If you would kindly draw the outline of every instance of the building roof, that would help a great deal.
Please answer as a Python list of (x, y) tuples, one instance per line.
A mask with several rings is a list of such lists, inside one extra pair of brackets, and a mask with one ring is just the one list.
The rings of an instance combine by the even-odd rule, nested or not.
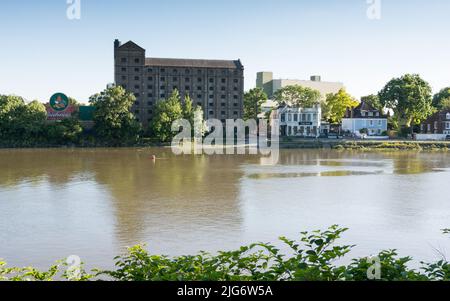
[(145, 58), (145, 65), (149, 66), (172, 67), (182, 67), (205, 68), (215, 68), (238, 69), (243, 69), (243, 66), (240, 60), (216, 60), (194, 59), (190, 59), (168, 58)]
[[(362, 101), (358, 106), (352, 109), (347, 109), (346, 113), (344, 117), (345, 118), (387, 118), (387, 116), (385, 115), (377, 109), (368, 103), (364, 101)], [(367, 114), (362, 115), (362, 112), (370, 112), (375, 113), (370, 116)], [(379, 113), (377, 117), (376, 113)]]

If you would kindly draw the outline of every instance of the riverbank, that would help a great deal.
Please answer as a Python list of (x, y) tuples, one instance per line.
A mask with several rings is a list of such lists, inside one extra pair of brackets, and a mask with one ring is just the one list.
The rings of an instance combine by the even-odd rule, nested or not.
[(385, 140), (381, 141), (371, 140), (340, 140), (320, 139), (316, 140), (298, 139), (284, 139), (280, 141), (280, 148), (285, 149), (324, 149), (347, 150), (370, 151), (400, 151), (404, 150), (413, 151), (446, 151), (450, 150), (450, 142), (442, 141), (417, 141), (395, 140)]
[[(380, 141), (374, 140), (350, 140), (318, 139), (282, 138), (279, 143), (280, 149), (323, 149), (346, 150), (369, 151), (450, 151), (450, 142), (444, 141), (422, 141), (400, 140), (384, 140)], [(4, 144), (0, 143), (0, 149), (25, 149), (70, 148), (116, 148), (121, 147), (125, 148), (162, 147), (170, 147), (171, 143), (164, 143), (156, 141), (152, 139), (147, 139), (135, 144), (118, 146), (99, 143), (73, 144), (62, 145), (46, 144), (33, 145), (13, 144)]]

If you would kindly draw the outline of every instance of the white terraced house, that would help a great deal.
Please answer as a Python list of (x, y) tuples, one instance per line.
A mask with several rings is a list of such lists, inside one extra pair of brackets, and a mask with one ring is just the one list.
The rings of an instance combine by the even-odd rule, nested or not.
[(317, 138), (320, 136), (320, 128), (322, 115), (321, 106), (318, 104), (311, 108), (289, 107), (290, 106), (280, 107), (278, 110), (274, 111), (273, 118), (276, 118), (280, 120), (280, 135), (283, 136), (294, 137)]

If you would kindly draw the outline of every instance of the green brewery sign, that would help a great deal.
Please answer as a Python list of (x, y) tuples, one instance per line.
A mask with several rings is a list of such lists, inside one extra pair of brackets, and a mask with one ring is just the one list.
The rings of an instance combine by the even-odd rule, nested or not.
[(69, 100), (67, 96), (65, 94), (61, 93), (55, 93), (50, 99), (50, 106), (54, 111), (59, 112), (64, 111), (68, 108), (69, 104)]

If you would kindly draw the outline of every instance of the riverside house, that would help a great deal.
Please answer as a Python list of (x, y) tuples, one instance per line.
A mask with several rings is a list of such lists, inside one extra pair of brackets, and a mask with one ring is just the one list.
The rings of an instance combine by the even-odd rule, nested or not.
[(385, 134), (387, 130), (388, 121), (388, 117), (378, 110), (369, 104), (363, 101), (356, 107), (352, 109), (348, 109), (342, 121), (342, 128), (343, 132), (350, 132), (348, 133), (359, 135), (362, 130), (367, 130), (367, 136), (381, 136)]
[(314, 138), (318, 138), (320, 134), (320, 129), (322, 114), (321, 110), (321, 106), (318, 104), (311, 108), (289, 107), (290, 106), (281, 107), (274, 111), (272, 117), (280, 120), (280, 126), (281, 136), (295, 137)]
[(436, 113), (432, 115), (420, 125), (420, 134), (417, 134), (416, 137), (417, 140), (445, 140), (450, 133), (450, 108)]

